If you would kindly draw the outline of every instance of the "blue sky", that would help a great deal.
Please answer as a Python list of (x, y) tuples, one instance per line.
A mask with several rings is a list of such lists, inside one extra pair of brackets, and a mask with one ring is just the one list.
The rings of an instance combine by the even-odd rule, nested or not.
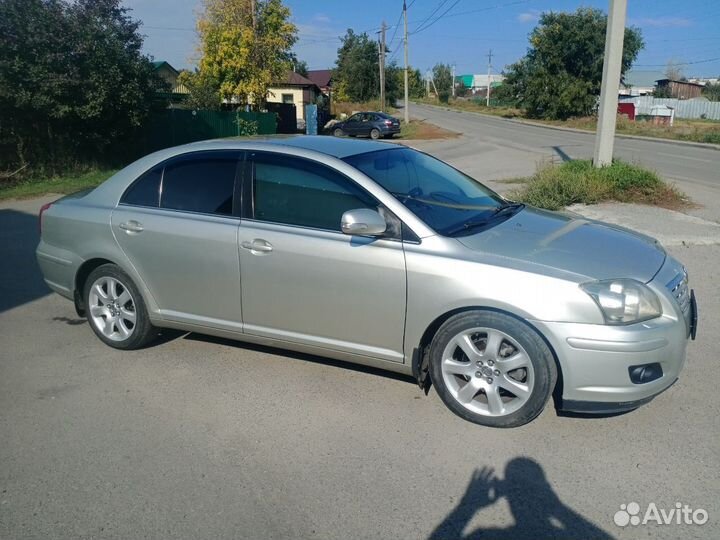
[[(592, 6), (607, 10), (608, 0), (414, 0), (409, 0), (410, 63), (424, 71), (438, 62), (456, 63), (458, 73), (486, 73), (488, 49), (492, 48), (494, 72), (524, 55), (527, 45), (527, 36), (537, 21), (538, 14), (544, 11), (573, 11), (581, 6)], [(688, 64), (682, 67), (687, 76), (719, 76), (720, 72), (720, 1), (712, 0), (628, 0), (628, 24), (641, 28), (646, 44), (633, 70), (650, 74), (661, 72), (669, 59)], [(389, 25), (388, 40), (393, 37), (390, 56), (402, 63), (401, 40), (402, 28), (395, 27), (401, 13), (402, 0), (286, 0), (299, 31), (299, 41), (294, 50), (313, 69), (333, 67), (340, 36), (350, 27), (374, 35), (383, 20)], [(201, 0), (124, 0), (124, 4), (133, 10), (131, 15), (144, 21), (142, 32), (146, 35), (145, 50), (156, 59), (166, 60), (178, 68), (193, 66), (197, 59), (195, 21)], [(446, 15), (424, 30), (412, 34), (440, 4), (439, 15), (451, 8)]]

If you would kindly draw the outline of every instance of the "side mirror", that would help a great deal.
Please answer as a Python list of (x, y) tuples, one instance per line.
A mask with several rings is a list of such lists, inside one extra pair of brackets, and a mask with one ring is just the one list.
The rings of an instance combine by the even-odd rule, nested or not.
[(341, 228), (343, 233), (350, 235), (376, 236), (385, 233), (387, 228), (387, 224), (385, 220), (377, 211), (369, 209), (354, 209), (345, 212), (342, 216), (341, 221)]

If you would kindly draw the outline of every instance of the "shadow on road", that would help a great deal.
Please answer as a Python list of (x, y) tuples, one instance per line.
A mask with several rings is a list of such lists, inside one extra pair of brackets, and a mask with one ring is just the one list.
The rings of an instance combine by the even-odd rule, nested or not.
[(1, 209), (0, 217), (0, 313), (32, 301), (49, 294), (50, 291), (44, 282), (35, 258), (35, 250), (39, 241), (39, 231), (38, 218), (34, 215), (7, 209)]
[[(508, 462), (505, 469), (505, 478), (501, 480), (495, 476), (492, 469), (486, 468), (474, 472), (465, 493), (455, 509), (433, 531), (428, 540), (479, 540), (541, 538), (563, 539), (612, 540), (612, 536), (564, 504), (551, 487), (541, 466), (531, 458), (519, 457)], [(462, 533), (477, 512), (493, 504), (504, 496), (507, 500), (516, 524), (506, 528), (482, 527)]]
[(568, 162), (572, 160), (572, 158), (559, 146), (552, 146), (553, 149), (562, 160), (564, 162)]

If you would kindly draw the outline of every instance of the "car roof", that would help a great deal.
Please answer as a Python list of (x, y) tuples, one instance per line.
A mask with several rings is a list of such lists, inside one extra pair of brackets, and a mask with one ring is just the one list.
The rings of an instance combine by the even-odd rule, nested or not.
[(314, 151), (341, 159), (351, 156), (381, 150), (399, 148), (396, 144), (384, 142), (316, 135), (273, 135), (269, 136), (259, 136), (218, 139), (191, 143), (182, 147), (186, 150), (202, 150), (211, 145), (215, 150), (220, 147), (231, 149), (251, 149), (257, 145), (270, 145), (280, 147), (295, 148)]

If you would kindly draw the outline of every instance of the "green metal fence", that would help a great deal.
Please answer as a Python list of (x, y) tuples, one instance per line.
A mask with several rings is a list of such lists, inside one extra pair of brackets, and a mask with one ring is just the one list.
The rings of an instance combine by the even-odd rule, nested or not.
[(153, 115), (146, 123), (142, 130), (141, 144), (143, 153), (147, 153), (165, 148), (201, 140), (250, 135), (276, 134), (276, 117), (274, 113), (207, 111), (194, 111), (182, 109), (165, 109)]

